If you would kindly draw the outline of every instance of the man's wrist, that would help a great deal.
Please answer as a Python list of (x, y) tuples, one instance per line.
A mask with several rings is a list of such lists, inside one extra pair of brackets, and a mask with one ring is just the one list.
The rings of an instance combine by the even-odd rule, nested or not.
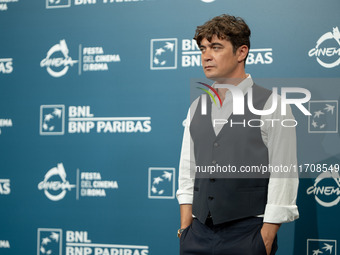
[(264, 238), (274, 240), (275, 237), (281, 225), (281, 224), (268, 223), (264, 223), (262, 227), (262, 231), (261, 231)]
[(191, 221), (186, 224), (181, 224), (180, 229), (185, 229), (190, 225), (191, 225), (192, 222)]
[(276, 235), (279, 228), (280, 228), (281, 224), (264, 223), (261, 229), (261, 233), (265, 246), (268, 247), (268, 246), (271, 247)]

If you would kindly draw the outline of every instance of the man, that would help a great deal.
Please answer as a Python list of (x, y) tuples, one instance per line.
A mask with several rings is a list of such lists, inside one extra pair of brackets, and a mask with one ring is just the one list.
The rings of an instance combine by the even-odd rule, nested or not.
[[(251, 88), (254, 108), (258, 110), (270, 109), (274, 100), (281, 100), (274, 93), (254, 84), (250, 75), (245, 73), (245, 63), (250, 47), (250, 29), (243, 19), (227, 15), (221, 15), (196, 28), (195, 39), (202, 53), (201, 59), (204, 72), (207, 78), (213, 80), (218, 96), (214, 95), (217, 102), (221, 98), (221, 105), (216, 104), (211, 100), (207, 100), (206, 114), (203, 114), (202, 97), (193, 102), (189, 110), (183, 140), (179, 172), (179, 188), (177, 192), (177, 198), (180, 204), (181, 226), (177, 233), (180, 238), (180, 253), (184, 255), (208, 254), (221, 255), (275, 254), (277, 247), (276, 235), (281, 223), (293, 221), (299, 216), (296, 204), (298, 182), (297, 173), (289, 173), (282, 178), (281, 173), (258, 176), (262, 173), (255, 173), (252, 178), (224, 173), (224, 177), (198, 174), (197, 169), (204, 169), (221, 166), (234, 166), (237, 171), (246, 166), (296, 166), (296, 136), (294, 127), (283, 127), (278, 120), (274, 123), (266, 120), (294, 119), (289, 106), (285, 116), (281, 116), (280, 101), (276, 111), (268, 115), (259, 116), (252, 113), (245, 104), (244, 116), (233, 115), (233, 103), (231, 91), (219, 84), (231, 84), (241, 90), (246, 101)], [(252, 119), (260, 118), (262, 125), (245, 125)], [(222, 124), (215, 120), (225, 120)], [(193, 168), (196, 175), (192, 175)]]

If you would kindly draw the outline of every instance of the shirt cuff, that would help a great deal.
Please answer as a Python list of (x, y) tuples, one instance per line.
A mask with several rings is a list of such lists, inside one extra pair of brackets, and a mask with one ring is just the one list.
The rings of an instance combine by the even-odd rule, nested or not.
[(177, 194), (177, 199), (179, 204), (192, 204), (193, 200), (193, 195), (183, 194)]
[(289, 206), (277, 205), (267, 204), (266, 206), (263, 223), (264, 222), (269, 223), (278, 223), (276, 224), (291, 222), (299, 218), (299, 214), (298, 209), (296, 205), (287, 205)]

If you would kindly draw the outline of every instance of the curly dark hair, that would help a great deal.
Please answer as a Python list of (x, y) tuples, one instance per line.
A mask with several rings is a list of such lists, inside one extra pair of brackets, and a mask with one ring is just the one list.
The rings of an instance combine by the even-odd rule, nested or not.
[(225, 39), (231, 42), (233, 48), (233, 52), (236, 53), (236, 51), (240, 46), (245, 45), (250, 49), (250, 38), (251, 32), (247, 24), (242, 18), (224, 14), (223, 15), (217, 16), (212, 19), (208, 21), (203, 25), (197, 27), (194, 38), (199, 46), (200, 46), (201, 41), (205, 38), (210, 42), (213, 36), (216, 35), (220, 39)]

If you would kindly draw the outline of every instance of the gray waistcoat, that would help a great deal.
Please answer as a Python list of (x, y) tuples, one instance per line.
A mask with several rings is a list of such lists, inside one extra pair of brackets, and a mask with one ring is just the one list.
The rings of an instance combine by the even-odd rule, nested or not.
[[(194, 144), (194, 151), (196, 166), (229, 165), (236, 166), (238, 170), (241, 166), (264, 165), (268, 165), (268, 151), (262, 139), (260, 127), (252, 127), (240, 125), (235, 125), (231, 128), (229, 124), (225, 124), (219, 134), (216, 136), (212, 125), (210, 100), (207, 101), (207, 115), (201, 115), (201, 100), (200, 100), (190, 126), (190, 131)], [(211, 214), (214, 224), (222, 223), (251, 216), (259, 215), (264, 213), (267, 198), (268, 182), (268, 175), (257, 175), (258, 178), (201, 178), (196, 174), (194, 188), (193, 213), (203, 224), (209, 213)], [(253, 104), (255, 109), (262, 110), (271, 93), (271, 91), (253, 84)], [(243, 122), (245, 118), (246, 123), (251, 119), (259, 119), (261, 117), (250, 112), (247, 106), (247, 96), (245, 96), (245, 115), (231, 115), (227, 121)]]

